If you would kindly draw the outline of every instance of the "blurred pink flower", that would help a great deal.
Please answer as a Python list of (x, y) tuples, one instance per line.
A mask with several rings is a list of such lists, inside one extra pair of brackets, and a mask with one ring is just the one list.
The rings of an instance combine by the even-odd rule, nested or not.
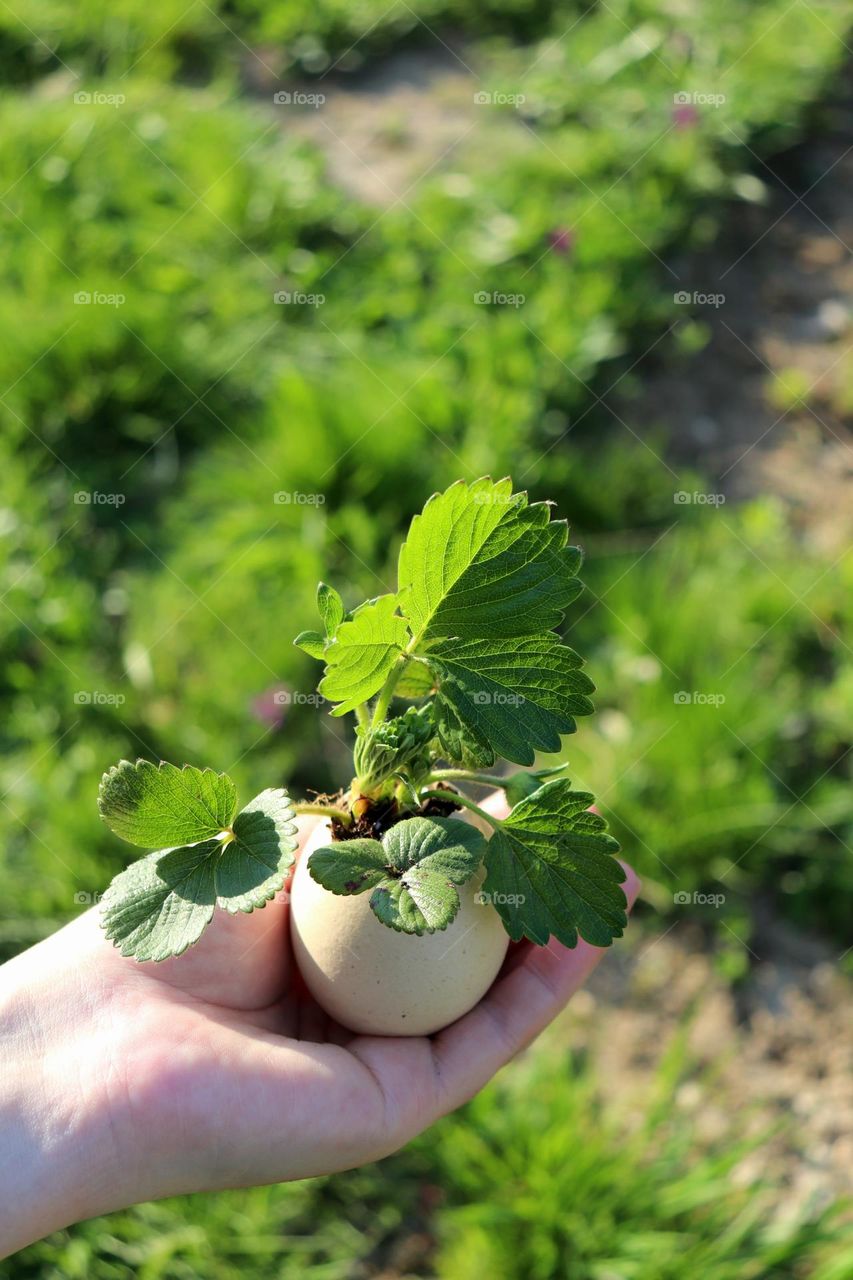
[(548, 233), (548, 239), (549, 247), (555, 252), (566, 255), (572, 252), (575, 244), (575, 233), (570, 228), (556, 228)]
[(672, 116), (673, 122), (678, 129), (687, 129), (695, 127), (699, 119), (699, 114), (695, 104), (676, 104), (672, 110)]
[(280, 728), (284, 720), (290, 700), (289, 692), (286, 685), (275, 685), (265, 690), (251, 701), (250, 708), (254, 717), (262, 723), (274, 729)]

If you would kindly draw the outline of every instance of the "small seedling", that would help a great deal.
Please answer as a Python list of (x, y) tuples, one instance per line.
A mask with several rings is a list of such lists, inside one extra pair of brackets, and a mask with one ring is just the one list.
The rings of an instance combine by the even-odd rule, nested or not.
[[(338, 592), (322, 583), (316, 596), (323, 629), (299, 634), (294, 644), (326, 665), (318, 690), (332, 705), (331, 715), (356, 717), (351, 785), (327, 802), (295, 804), (282, 787), (265, 791), (238, 812), (235, 784), (225, 775), (186, 766), (123, 761), (103, 776), (99, 801), (100, 815), (115, 834), (153, 851), (115, 877), (104, 898), (101, 915), (106, 934), (125, 955), (152, 961), (180, 954), (199, 939), (218, 907), (232, 913), (262, 907), (283, 887), (295, 858), (297, 812), (318, 813), (328, 820), (328, 840), (307, 859), (311, 878), (334, 896), (366, 895), (376, 921), (401, 934), (423, 935), (446, 929), (460, 908), (459, 890), (486, 867), (481, 896), (498, 911), (509, 938), (544, 945), (552, 936), (572, 948), (580, 937), (605, 947), (626, 927), (625, 875), (614, 855), (619, 849), (588, 793), (573, 791), (561, 767), (506, 774), (495, 770), (499, 760), (530, 767), (537, 752), (556, 753), (580, 716), (591, 714), (593, 686), (578, 655), (556, 634), (566, 609), (579, 593), (580, 549), (569, 545), (567, 524), (551, 518), (551, 506), (512, 492), (512, 481), (483, 479), (436, 494), (413, 520), (399, 557), (398, 589), (347, 611)], [(504, 789), (509, 816), (493, 817), (468, 795), (467, 788)], [(478, 824), (462, 821), (463, 810), (478, 816)]]

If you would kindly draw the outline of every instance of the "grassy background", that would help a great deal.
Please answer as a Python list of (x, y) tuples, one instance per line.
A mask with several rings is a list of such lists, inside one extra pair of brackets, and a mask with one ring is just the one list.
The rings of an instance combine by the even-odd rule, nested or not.
[[(509, 472), (537, 498), (554, 498), (587, 551), (587, 594), (576, 608), (572, 636), (599, 688), (599, 716), (566, 746), (572, 777), (595, 792), (648, 886), (648, 928), (674, 918), (676, 893), (726, 891), (725, 929), (750, 942), (755, 902), (766, 902), (806, 931), (843, 939), (852, 887), (849, 648), (853, 561), (798, 537), (782, 504), (766, 496), (736, 507), (677, 503), (673, 494), (714, 490), (697, 465), (677, 466), (655, 422), (613, 419), (598, 400), (656, 342), (668, 360), (705, 342), (704, 326), (673, 301), (683, 281), (670, 262), (704, 246), (759, 190), (754, 167), (812, 129), (844, 55), (845, 5), (724, 0), (712, 7), (618, 0), (606, 5), (500, 3), (143, 5), (42, 1), (0, 7), (0, 216), (3, 220), (0, 482), (0, 956), (9, 956), (71, 916), (121, 865), (122, 853), (99, 825), (93, 801), (101, 771), (122, 755), (184, 759), (231, 771), (245, 788), (286, 780), (297, 789), (342, 781), (347, 746), (314, 709), (293, 703), (281, 726), (264, 716), (263, 695), (276, 688), (310, 693), (315, 672), (288, 639), (311, 624), (316, 579), (330, 577), (351, 604), (388, 584), (402, 528), (431, 492), (461, 477)], [(690, 1137), (649, 1098), (645, 1123), (627, 1139), (588, 1068), (546, 1050), (396, 1161), (342, 1179), (145, 1207), (65, 1233), (0, 1267), (0, 1275), (115, 1276), (349, 1275), (406, 1274), (609, 1277), (839, 1275), (823, 1242), (831, 1219), (768, 1232), (763, 1196), (730, 1189), (737, 1145), (695, 1159)], [(524, 94), (523, 104), (471, 104), (471, 133), (449, 161), (380, 213), (332, 182), (323, 157), (271, 96), (283, 85), (314, 92), (390, 51), (459, 40), (475, 94)], [(724, 93), (725, 108), (678, 109), (675, 93)], [(710, 919), (733, 981), (749, 960)], [(280, 292), (323, 296), (319, 306), (276, 304)], [(480, 293), (525, 296), (520, 307), (476, 301)], [(118, 97), (117, 105), (74, 101), (77, 93)], [(314, 495), (311, 503), (276, 503), (279, 492)], [(80, 302), (79, 294), (113, 295), (116, 305)], [(393, 1251), (424, 1236), (411, 1261)]]

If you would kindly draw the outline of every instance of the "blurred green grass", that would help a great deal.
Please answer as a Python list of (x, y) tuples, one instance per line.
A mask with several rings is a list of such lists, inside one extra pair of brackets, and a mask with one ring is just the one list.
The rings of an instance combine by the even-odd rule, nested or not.
[[(660, 338), (662, 353), (703, 341), (673, 301), (674, 281), (662, 259), (709, 242), (733, 201), (762, 198), (749, 151), (765, 156), (797, 139), (842, 60), (847, 17), (841, 4), (724, 3), (676, 11), (653, 0), (605, 4), (229, 5), (124, 3), (114, 9), (38, 0), (25, 17), (0, 7), (0, 60), (10, 85), (0, 98), (0, 183), (4, 232), (0, 437), (0, 957), (8, 956), (70, 917), (104, 888), (124, 856), (98, 823), (94, 800), (100, 772), (122, 755), (183, 759), (232, 771), (245, 788), (288, 780), (296, 789), (341, 783), (348, 761), (341, 725), (302, 703), (317, 675), (289, 639), (312, 621), (315, 581), (331, 578), (351, 604), (390, 583), (403, 525), (430, 493), (460, 477), (509, 473), (537, 498), (554, 498), (587, 552), (586, 593), (568, 627), (599, 689), (597, 719), (565, 744), (572, 777), (597, 794), (659, 913), (678, 915), (677, 893), (726, 893), (725, 925), (749, 942), (754, 901), (768, 901), (808, 931), (843, 938), (853, 880), (849, 649), (852, 565), (794, 535), (782, 506), (767, 498), (740, 507), (676, 503), (676, 491), (708, 491), (700, 474), (664, 463), (668, 443), (649, 422), (613, 423), (597, 401)], [(654, 1118), (629, 1142), (595, 1098), (594, 1082), (546, 1053), (389, 1165), (317, 1183), (144, 1207), (61, 1235), (0, 1269), (12, 1276), (184, 1276), (373, 1274), (370, 1261), (420, 1222), (430, 1239), (410, 1267), (416, 1273), (645, 1279), (696, 1273), (713, 1279), (846, 1274), (823, 1239), (828, 1220), (776, 1240), (761, 1226), (762, 1200), (726, 1186), (729, 1154), (693, 1160), (688, 1129)], [(266, 99), (235, 96), (248, 43), (282, 71), (318, 76), (357, 39), (359, 58), (429, 36), (418, 20), (478, 37), (466, 52), (484, 92), (524, 91), (523, 110), (472, 107), (472, 140), (452, 165), (380, 215), (333, 185), (322, 157)], [(675, 112), (674, 95), (724, 86), (726, 111)], [(268, 720), (262, 697), (282, 687), (294, 697), (281, 727)], [(77, 87), (125, 96), (117, 107), (74, 102)], [(280, 291), (323, 294), (322, 306), (276, 305)], [(521, 308), (474, 302), (479, 292), (525, 295)], [(117, 306), (75, 302), (77, 293), (121, 295)], [(275, 502), (282, 491), (312, 500)]]

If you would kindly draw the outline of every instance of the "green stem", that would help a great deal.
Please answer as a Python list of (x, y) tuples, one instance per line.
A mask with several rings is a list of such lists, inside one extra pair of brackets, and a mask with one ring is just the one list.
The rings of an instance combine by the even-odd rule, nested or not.
[(432, 771), (428, 776), (427, 782), (443, 780), (461, 780), (484, 786), (504, 787), (509, 779), (496, 775), (460, 769), (441, 769)]
[(385, 719), (395, 689), (407, 662), (412, 656), (420, 643), (420, 635), (412, 635), (405, 649), (400, 652), (377, 698), (371, 723), (374, 728)]
[(446, 802), (450, 801), (463, 807), (475, 813), (496, 829), (502, 825), (502, 820), (496, 818), (469, 799), (460, 793), (435, 790), (426, 790), (421, 792), (421, 799), (433, 798)]
[(345, 809), (335, 806), (303, 802), (296, 802), (291, 805), (295, 814), (302, 814), (317, 815), (335, 818), (345, 826), (350, 826), (352, 821), (351, 814)]
[(372, 719), (372, 726), (375, 727), (386, 718), (389, 706), (395, 689), (404, 669), (407, 658), (405, 650), (398, 657), (379, 693), (375, 706)]
[(362, 703), (355, 706), (355, 712), (358, 723), (362, 728), (367, 728), (369, 725), (369, 712), (366, 704)]

